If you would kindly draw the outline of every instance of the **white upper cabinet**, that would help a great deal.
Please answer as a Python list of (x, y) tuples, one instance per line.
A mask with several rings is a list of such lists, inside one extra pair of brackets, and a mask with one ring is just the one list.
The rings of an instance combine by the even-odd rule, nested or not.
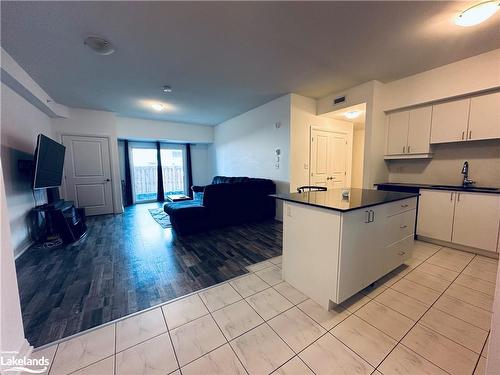
[(408, 137), (407, 153), (412, 154), (422, 154), (430, 152), (430, 142), (429, 144), (431, 128), (432, 107), (430, 106), (411, 110), (409, 114)]
[(429, 139), (430, 135), (432, 107), (424, 107), (408, 111), (404, 111), (393, 113), (388, 116), (386, 153), (386, 158), (404, 158), (427, 157), (430, 150)]
[(409, 111), (405, 111), (394, 113), (389, 115), (388, 120), (387, 145), (386, 154), (391, 155), (404, 154), (406, 150), (408, 137)]
[(500, 195), (477, 193), (469, 193), (459, 192), (457, 195), (455, 209), (453, 229), (452, 242), (459, 244), (489, 251), (496, 251), (497, 246), (500, 216)]
[(470, 99), (464, 99), (435, 105), (433, 106), (432, 119), (431, 138), (430, 143), (444, 143), (462, 141), (467, 139), (468, 118), (470, 103)]
[(476, 140), (500, 138), (500, 93), (489, 94), (471, 98), (468, 133), (467, 135), (468, 140)]

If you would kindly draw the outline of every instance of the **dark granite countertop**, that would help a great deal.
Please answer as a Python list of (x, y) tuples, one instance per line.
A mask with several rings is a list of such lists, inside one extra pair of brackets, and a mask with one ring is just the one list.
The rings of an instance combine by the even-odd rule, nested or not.
[(374, 184), (379, 188), (390, 187), (396, 187), (419, 189), (447, 190), (455, 191), (470, 192), (489, 193), (496, 194), (500, 194), (500, 188), (496, 187), (467, 186), (467, 187), (459, 185), (448, 185), (430, 184), (408, 183), (392, 183), (389, 182), (385, 183)]
[(270, 195), (277, 199), (318, 207), (344, 212), (365, 208), (418, 196), (418, 193), (408, 193), (388, 191), (364, 189), (354, 189), (349, 189), (350, 193), (349, 199), (343, 199), (342, 194), (343, 189), (333, 189), (325, 191), (319, 191), (299, 193), (283, 193)]

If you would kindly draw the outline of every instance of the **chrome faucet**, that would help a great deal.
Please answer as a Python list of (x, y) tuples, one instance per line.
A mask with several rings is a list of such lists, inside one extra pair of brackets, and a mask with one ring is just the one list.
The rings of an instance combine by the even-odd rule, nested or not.
[(472, 180), (468, 178), (469, 168), (469, 166), (468, 161), (465, 161), (463, 165), (461, 173), (464, 175), (463, 182), (463, 186), (466, 187), (475, 184), (475, 181)]

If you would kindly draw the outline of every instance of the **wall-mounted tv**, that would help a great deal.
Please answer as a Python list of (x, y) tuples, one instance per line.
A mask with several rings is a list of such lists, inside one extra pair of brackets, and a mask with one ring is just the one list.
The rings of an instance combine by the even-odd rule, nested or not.
[(62, 181), (65, 152), (65, 146), (40, 133), (37, 140), (37, 145), (35, 153), (35, 168), (33, 185), (33, 189), (50, 188), (60, 186)]

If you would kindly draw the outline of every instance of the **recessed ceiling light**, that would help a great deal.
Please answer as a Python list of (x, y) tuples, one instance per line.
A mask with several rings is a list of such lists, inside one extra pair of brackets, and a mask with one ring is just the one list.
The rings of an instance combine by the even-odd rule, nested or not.
[(476, 25), (486, 20), (492, 16), (498, 9), (500, 3), (497, 1), (488, 1), (473, 6), (464, 11), (457, 16), (454, 21), (456, 25), (465, 27), (472, 26)]
[(354, 119), (358, 117), (361, 113), (361, 111), (348, 111), (350, 112), (345, 112), (344, 115), (347, 119)]
[(173, 91), (171, 86), (166, 85), (164, 86), (163, 87), (163, 92), (167, 93), (171, 93)]
[(88, 46), (91, 49), (95, 52), (101, 55), (108, 55), (112, 54), (115, 50), (113, 44), (109, 41), (101, 37), (93, 35), (88, 35), (84, 40), (84, 45)]
[(151, 105), (154, 110), (158, 111), (162, 111), (164, 109), (164, 105), (160, 103), (154, 103)]

